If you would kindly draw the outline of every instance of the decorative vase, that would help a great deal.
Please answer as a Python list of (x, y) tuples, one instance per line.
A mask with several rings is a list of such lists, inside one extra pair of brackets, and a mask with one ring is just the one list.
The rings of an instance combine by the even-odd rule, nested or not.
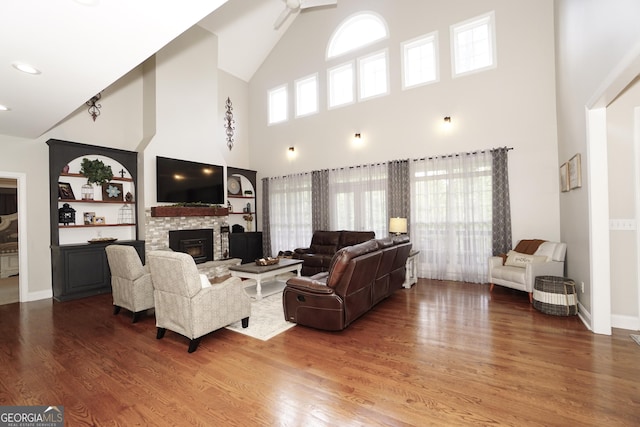
[(247, 227), (247, 231), (250, 232), (252, 231), (252, 221), (247, 221), (246, 223)]
[(85, 200), (93, 200), (94, 198), (94, 189), (92, 185), (90, 184), (85, 184), (81, 186), (81, 191), (82, 199)]

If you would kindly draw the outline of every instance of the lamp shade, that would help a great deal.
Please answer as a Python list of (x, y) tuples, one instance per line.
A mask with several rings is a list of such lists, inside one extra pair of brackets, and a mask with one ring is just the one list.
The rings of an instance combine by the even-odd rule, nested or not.
[(390, 218), (389, 228), (389, 232), (392, 233), (406, 233), (407, 231), (407, 219), (405, 218), (396, 217), (394, 218)]

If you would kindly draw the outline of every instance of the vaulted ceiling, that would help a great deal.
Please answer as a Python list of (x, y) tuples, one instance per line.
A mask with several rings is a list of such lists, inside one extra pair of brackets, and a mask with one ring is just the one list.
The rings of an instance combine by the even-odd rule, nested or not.
[[(187, 1), (129, 0), (4, 0), (0, 9), (0, 105), (8, 106), (8, 111), (0, 111), (0, 134), (25, 138), (38, 138), (95, 95), (122, 77), (196, 23), (219, 37), (219, 68), (247, 82), (296, 16), (291, 17), (278, 30), (274, 30), (273, 23), (283, 9), (283, 0), (191, 0)], [(26, 63), (39, 70), (39, 74), (28, 74), (15, 69), (16, 63)]]

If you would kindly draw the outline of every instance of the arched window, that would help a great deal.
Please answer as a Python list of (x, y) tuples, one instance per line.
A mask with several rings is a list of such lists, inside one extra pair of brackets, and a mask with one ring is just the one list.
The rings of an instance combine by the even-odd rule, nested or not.
[(379, 15), (372, 12), (364, 12), (350, 16), (336, 29), (329, 42), (327, 49), (327, 59), (333, 58), (388, 37), (388, 31), (386, 23)]

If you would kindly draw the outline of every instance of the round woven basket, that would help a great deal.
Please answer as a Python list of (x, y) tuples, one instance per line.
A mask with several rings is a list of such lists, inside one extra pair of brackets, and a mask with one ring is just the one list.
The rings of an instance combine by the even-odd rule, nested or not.
[(576, 315), (578, 311), (577, 304), (577, 298), (575, 286), (575, 282), (571, 279), (563, 277), (551, 276), (537, 276), (535, 279), (533, 294), (533, 307), (544, 313), (559, 316), (565, 316)]

